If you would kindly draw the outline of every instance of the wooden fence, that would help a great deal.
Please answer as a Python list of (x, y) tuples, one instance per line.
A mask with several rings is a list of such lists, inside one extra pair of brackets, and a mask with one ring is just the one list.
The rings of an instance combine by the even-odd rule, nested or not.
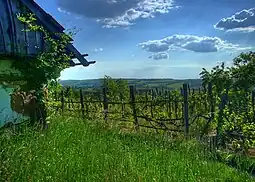
[[(228, 106), (233, 106), (234, 104), (238, 104), (231, 100), (231, 95), (229, 96), (227, 88), (225, 93), (220, 96), (220, 102), (216, 102), (218, 98), (215, 95), (212, 90), (212, 84), (208, 84), (208, 88), (190, 89), (189, 85), (184, 84), (180, 91), (171, 91), (166, 89), (144, 90), (140, 91), (135, 88), (135, 86), (129, 86), (129, 97), (125, 100), (121, 95), (116, 99), (109, 98), (107, 88), (103, 88), (102, 90), (93, 92), (82, 89), (75, 91), (75, 96), (71, 96), (70, 92), (70, 88), (62, 90), (60, 93), (54, 93), (53, 95), (55, 104), (50, 105), (63, 114), (75, 114), (75, 117), (80, 117), (94, 119), (103, 119), (106, 121), (119, 121), (125, 123), (132, 122), (135, 128), (135, 129), (144, 128), (153, 129), (156, 131), (163, 131), (183, 133), (185, 136), (198, 134), (198, 130), (203, 133), (208, 133), (210, 123), (214, 122), (215, 114), (217, 112), (217, 126), (215, 130), (209, 131), (209, 135), (217, 135), (216, 137), (217, 143), (223, 133), (221, 132), (224, 119), (228, 119), (223, 110)], [(247, 100), (245, 104), (249, 105), (254, 117), (249, 117), (249, 122), (254, 121), (255, 115), (254, 100), (255, 102), (255, 91), (247, 95)], [(234, 134), (230, 131), (226, 132), (229, 136), (238, 137), (244, 141), (245, 137), (239, 137), (243, 134)]]
[[(56, 107), (59, 112), (59, 108), (63, 114), (68, 111), (75, 112), (77, 117), (77, 111), (79, 112), (79, 116), (84, 117), (88, 117), (92, 111), (93, 114), (97, 113), (105, 120), (120, 120), (129, 121), (133, 120), (134, 127), (137, 129), (140, 127), (150, 128), (158, 130), (181, 132), (183, 132), (187, 137), (190, 130), (190, 126), (198, 119), (208, 120), (212, 120), (214, 109), (214, 103), (209, 98), (212, 92), (211, 87), (207, 89), (190, 89), (189, 85), (184, 84), (180, 91), (173, 94), (174, 91), (163, 89), (147, 90), (140, 92), (133, 86), (128, 87), (130, 95), (128, 100), (113, 100), (107, 97), (107, 89), (103, 88), (101, 93), (96, 92), (90, 96), (91, 92), (87, 92), (82, 89), (79, 90), (79, 95), (78, 97), (77, 92), (75, 97), (70, 98), (70, 94), (63, 89), (60, 94), (56, 93), (54, 95), (55, 101), (59, 103)], [(119, 114), (119, 117), (111, 118), (110, 115), (114, 115)], [(191, 98), (196, 95), (199, 96), (197, 102), (195, 97)], [(141, 120), (145, 120), (147, 122), (141, 122)], [(95, 105), (99, 106), (95, 109)], [(114, 110), (118, 110), (118, 112), (114, 112)], [(78, 106), (75, 110), (75, 105)], [(90, 109), (94, 107), (94, 109)]]

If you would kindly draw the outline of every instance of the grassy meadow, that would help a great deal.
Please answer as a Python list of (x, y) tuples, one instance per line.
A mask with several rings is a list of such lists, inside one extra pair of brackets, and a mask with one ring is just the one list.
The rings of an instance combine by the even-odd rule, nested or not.
[(97, 181), (123, 181), (127, 182), (132, 181), (175, 181), (179, 182), (184, 181), (230, 181), (232, 182), (253, 181), (249, 175), (229, 167), (222, 163), (217, 162), (212, 159), (209, 154), (205, 154), (195, 141), (183, 142), (171, 140), (150, 134), (142, 134), (122, 132), (116, 127), (109, 128), (109, 125), (104, 125), (100, 122), (94, 123), (75, 118), (60, 117), (52, 119), (48, 130), (42, 131), (37, 131), (27, 128), (15, 134), (8, 130), (2, 131), (0, 142), (1, 151), (0, 156), (0, 181), (87, 181), (92, 182)]

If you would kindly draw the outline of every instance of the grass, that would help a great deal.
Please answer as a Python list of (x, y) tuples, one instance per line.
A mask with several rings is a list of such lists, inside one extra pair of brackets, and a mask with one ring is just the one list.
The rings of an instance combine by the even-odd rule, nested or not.
[(195, 181), (229, 181), (233, 182), (252, 181), (248, 174), (239, 172), (223, 164), (212, 160), (202, 152), (200, 147), (193, 141), (187, 142), (170, 141), (162, 138), (151, 135), (145, 135), (121, 133), (116, 129), (107, 129), (105, 126), (98, 123), (94, 124), (75, 118), (60, 118), (52, 119), (50, 127), (47, 131), (36, 131), (29, 129), (25, 132), (13, 135), (6, 131), (1, 135), (0, 144), (1, 149), (0, 156), (0, 181), (87, 181), (91, 182), (106, 181), (123, 181), (127, 182), (132, 181), (170, 181), (168, 182)]

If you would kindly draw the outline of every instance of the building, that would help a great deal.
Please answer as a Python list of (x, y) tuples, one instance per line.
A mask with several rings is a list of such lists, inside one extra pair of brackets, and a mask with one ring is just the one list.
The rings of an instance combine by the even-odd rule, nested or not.
[[(32, 57), (38, 55), (38, 53), (45, 50), (45, 43), (42, 32), (28, 32), (24, 31), (25, 25), (20, 22), (17, 17), (18, 13), (23, 13), (25, 7), (26, 11), (33, 13), (36, 17), (37, 23), (42, 26), (48, 31), (52, 33), (63, 33), (65, 29), (51, 16), (47, 13), (33, 0), (0, 0), (0, 127), (9, 122), (19, 122), (25, 118), (22, 115), (17, 113), (11, 109), (11, 100), (10, 95), (15, 88), (18, 84), (22, 84), (22, 80), (19, 79), (20, 71), (13, 68), (12, 67), (13, 62), (19, 59), (18, 55), (22, 54), (28, 57)], [(66, 50), (68, 53), (72, 53), (74, 59), (76, 58), (80, 63), (76, 63), (72, 60), (70, 60), (70, 66), (83, 65), (85, 67), (95, 63), (95, 61), (90, 62), (85, 59), (86, 54), (81, 54), (71, 43), (67, 45)], [(54, 34), (55, 38), (59, 38)]]

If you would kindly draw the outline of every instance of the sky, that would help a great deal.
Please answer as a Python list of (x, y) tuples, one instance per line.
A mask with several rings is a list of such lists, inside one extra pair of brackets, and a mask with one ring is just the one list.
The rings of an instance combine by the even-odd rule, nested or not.
[(223, 62), (230, 65), (232, 60), (242, 52), (255, 51), (255, 4), (254, 0), (35, 0), (46, 12), (50, 14), (62, 25), (68, 30), (75, 32), (74, 43), (75, 47), (83, 54), (88, 53), (90, 55), (86, 58), (90, 61), (96, 61), (96, 63), (88, 67), (76, 66), (65, 70), (61, 72), (60, 80), (75, 79), (92, 79), (101, 78), (107, 75), (116, 78), (173, 78), (177, 79), (190, 78), (199, 78), (199, 74), (203, 68), (210, 69), (218, 63)]

